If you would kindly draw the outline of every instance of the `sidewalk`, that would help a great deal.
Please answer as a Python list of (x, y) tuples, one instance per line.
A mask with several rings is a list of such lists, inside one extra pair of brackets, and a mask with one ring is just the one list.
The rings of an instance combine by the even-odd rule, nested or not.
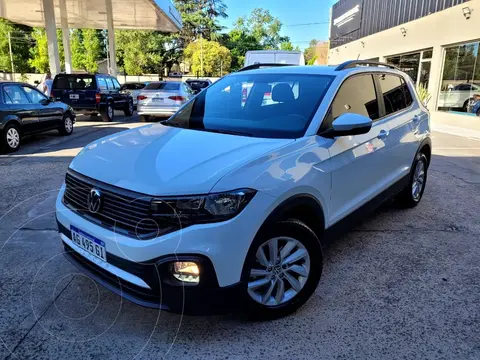
[(464, 115), (458, 115), (446, 112), (432, 111), (431, 114), (431, 126), (432, 130), (472, 139), (480, 141), (480, 117)]

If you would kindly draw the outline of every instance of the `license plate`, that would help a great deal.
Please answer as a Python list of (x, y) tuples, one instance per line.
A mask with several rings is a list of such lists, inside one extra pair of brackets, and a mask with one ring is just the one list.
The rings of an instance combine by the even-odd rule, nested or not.
[(163, 102), (164, 99), (162, 98), (153, 98), (153, 100), (152, 98), (153, 102), (159, 102), (159, 103)]
[(71, 94), (69, 95), (70, 99), (77, 100), (79, 99), (79, 95), (77, 94)]
[(106, 252), (105, 243), (102, 241), (89, 234), (88, 234), (72, 225), (70, 228), (72, 237), (72, 241), (81, 248), (97, 258), (98, 258), (106, 262)]

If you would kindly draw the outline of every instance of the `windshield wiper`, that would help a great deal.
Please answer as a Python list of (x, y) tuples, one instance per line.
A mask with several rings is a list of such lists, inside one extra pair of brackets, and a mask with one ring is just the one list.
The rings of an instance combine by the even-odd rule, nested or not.
[(166, 120), (165, 120), (159, 122), (163, 125), (165, 125), (173, 127), (180, 127), (180, 125), (174, 122), (170, 121), (170, 119), (168, 119)]
[(217, 129), (204, 129), (204, 131), (218, 133), (235, 135), (246, 136), (252, 137), (253, 135), (254, 134), (242, 132), (229, 130)]

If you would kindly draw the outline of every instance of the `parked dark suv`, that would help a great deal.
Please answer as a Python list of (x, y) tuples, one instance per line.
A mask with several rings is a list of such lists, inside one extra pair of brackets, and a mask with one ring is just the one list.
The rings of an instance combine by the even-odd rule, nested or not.
[(49, 98), (32, 86), (24, 83), (12, 82), (0, 82), (0, 149), (9, 152), (18, 150), (20, 146), (22, 136), (54, 129), (58, 129), (61, 135), (70, 135), (73, 131), (73, 125), (75, 122), (75, 114), (71, 107), (59, 101)]
[(126, 116), (132, 116), (134, 111), (133, 98), (128, 92), (120, 90), (121, 87), (117, 79), (111, 76), (103, 74), (56, 74), (53, 84), (51, 96), (68, 104), (78, 113), (86, 115), (96, 115), (100, 113), (104, 121), (112, 121), (114, 117), (114, 110), (123, 110)]

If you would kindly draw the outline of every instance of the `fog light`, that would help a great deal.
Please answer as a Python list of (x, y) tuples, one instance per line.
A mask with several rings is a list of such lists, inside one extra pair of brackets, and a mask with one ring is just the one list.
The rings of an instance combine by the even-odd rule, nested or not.
[(184, 282), (193, 283), (199, 283), (200, 276), (198, 267), (196, 263), (192, 262), (174, 262), (172, 268), (172, 273), (174, 277), (180, 281)]

